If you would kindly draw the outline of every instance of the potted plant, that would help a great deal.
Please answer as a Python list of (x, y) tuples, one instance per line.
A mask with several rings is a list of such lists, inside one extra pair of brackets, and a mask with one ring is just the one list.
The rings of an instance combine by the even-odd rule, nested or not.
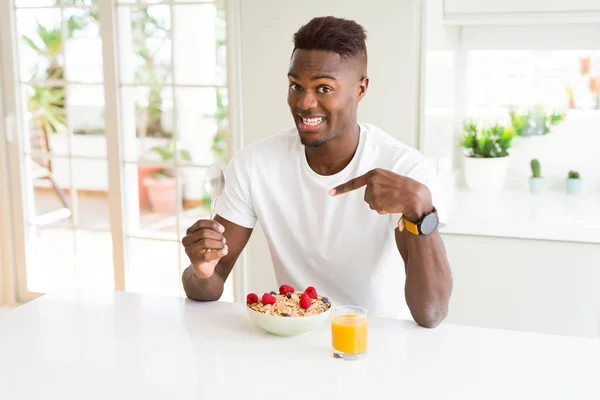
[(465, 179), (469, 189), (476, 192), (493, 193), (501, 189), (505, 180), (509, 156), (508, 150), (515, 135), (512, 125), (504, 126), (498, 123), (491, 126), (484, 125), (479, 127), (471, 120), (463, 122), (462, 135), (460, 144), (464, 149), (464, 169)]
[(568, 172), (568, 176), (566, 180), (566, 190), (568, 194), (578, 194), (580, 193), (581, 183), (579, 172), (572, 170)]
[(565, 118), (566, 114), (567, 113), (554, 110), (547, 112), (544, 106), (540, 104), (536, 104), (527, 109), (513, 106), (509, 107), (509, 115), (511, 123), (517, 136), (539, 136), (544, 135), (550, 132), (551, 126), (556, 125)]
[[(66, 93), (65, 86), (48, 84), (33, 84), (30, 89), (28, 95), (28, 108), (32, 114), (33, 124), (37, 131), (31, 133), (30, 138), (32, 147), (48, 154), (52, 153), (50, 135), (57, 133), (64, 133), (66, 129), (66, 112), (65, 107)], [(64, 68), (60, 60), (63, 50), (63, 34), (61, 26), (57, 25), (49, 28), (38, 22), (33, 36), (22, 35), (21, 38), (28, 47), (35, 52), (39, 59), (31, 73), (31, 79), (35, 81), (59, 81), (64, 80)], [(72, 16), (67, 19), (66, 30), (66, 38), (71, 39), (78, 30), (84, 29), (87, 25), (87, 20), (83, 17)], [(50, 156), (42, 155), (40, 159), (36, 160), (40, 165), (52, 171)], [(41, 63), (48, 64), (42, 74), (38, 69)]]
[[(173, 214), (177, 211), (176, 196), (176, 182), (175, 175), (176, 171), (172, 168), (161, 168), (144, 179), (144, 184), (146, 188), (149, 202), (153, 211), (162, 214)], [(150, 151), (158, 154), (164, 162), (172, 161), (175, 157), (176, 147), (174, 141), (170, 141), (163, 145), (153, 147)], [(184, 149), (179, 149), (179, 159), (187, 162), (191, 161), (190, 153)]]
[(529, 179), (529, 189), (531, 193), (539, 193), (543, 191), (544, 178), (541, 174), (541, 169), (539, 161), (537, 159), (533, 159), (530, 164), (531, 164), (532, 175)]

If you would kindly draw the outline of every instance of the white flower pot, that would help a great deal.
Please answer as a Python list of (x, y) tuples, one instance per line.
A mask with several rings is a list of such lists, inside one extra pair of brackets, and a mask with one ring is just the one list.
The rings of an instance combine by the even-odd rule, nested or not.
[(492, 158), (484, 158), (464, 157), (464, 174), (467, 185), (471, 191), (483, 193), (495, 193), (502, 189), (505, 181), (508, 165), (509, 156), (504, 157)]

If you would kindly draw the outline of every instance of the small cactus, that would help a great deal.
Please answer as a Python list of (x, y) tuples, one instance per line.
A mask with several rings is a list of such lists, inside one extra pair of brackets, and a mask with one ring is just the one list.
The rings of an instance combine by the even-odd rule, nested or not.
[(579, 173), (576, 171), (571, 170), (570, 172), (569, 170), (568, 177), (570, 179), (579, 179), (580, 177)]
[(534, 178), (538, 178), (541, 177), (541, 169), (539, 161), (537, 159), (533, 159), (532, 161), (531, 159), (531, 165), (532, 175)]

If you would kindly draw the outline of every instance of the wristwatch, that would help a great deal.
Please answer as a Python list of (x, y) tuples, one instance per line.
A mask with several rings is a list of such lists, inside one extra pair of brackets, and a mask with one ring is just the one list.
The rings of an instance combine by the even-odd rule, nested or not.
[(418, 221), (414, 222), (410, 221), (403, 216), (399, 219), (398, 224), (398, 228), (400, 232), (405, 228), (409, 232), (415, 235), (428, 235), (434, 232), (437, 228), (439, 224), (439, 220), (435, 206), (432, 211), (424, 213)]

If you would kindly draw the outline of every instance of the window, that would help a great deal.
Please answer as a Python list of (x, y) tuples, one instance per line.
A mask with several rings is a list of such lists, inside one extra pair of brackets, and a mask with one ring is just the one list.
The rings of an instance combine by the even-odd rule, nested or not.
[(540, 162), (543, 174), (546, 179), (545, 190), (561, 195), (565, 193), (565, 181), (570, 171), (575, 171), (585, 178), (581, 186), (581, 194), (597, 193), (596, 184), (600, 179), (596, 166), (600, 155), (600, 57), (600, 50), (520, 50), (475, 49), (466, 51), (466, 117), (490, 125), (498, 121), (503, 124), (511, 123), (518, 134), (509, 151), (512, 157), (508, 165), (508, 172), (504, 188), (510, 190), (527, 191), (527, 178), (531, 175), (530, 161), (536, 159)]
[(468, 109), (474, 111), (484, 108), (508, 107), (512, 105), (528, 107), (537, 104), (542, 104), (548, 108), (592, 110), (600, 110), (600, 51), (581, 51), (571, 50), (549, 51), (535, 51), (473, 50), (468, 52)]
[[(204, 171), (213, 162), (224, 164), (229, 160), (228, 137), (227, 39), (224, 2), (202, 1), (16, 0), (12, 9), (17, 22), (11, 35), (18, 54), (16, 78), (20, 89), (22, 109), (21, 133), (23, 146), (18, 148), (26, 180), (13, 190), (25, 192), (22, 204), (26, 263), (19, 265), (26, 283), (21, 289), (23, 300), (33, 293), (75, 286), (115, 288), (123, 275), (125, 290), (182, 296), (181, 273), (189, 261), (180, 243), (186, 229), (195, 221), (208, 215), (208, 199), (203, 188)], [(109, 53), (116, 61), (118, 72), (116, 81), (106, 83), (102, 32), (117, 31), (116, 43), (109, 46)], [(119, 101), (118, 121), (107, 121), (105, 93), (116, 93)], [(121, 179), (120, 198), (110, 197), (109, 172), (117, 166)], [(118, 136), (124, 155), (111, 154), (106, 143)], [(115, 19), (101, 20), (101, 7), (113, 8)], [(222, 299), (232, 300), (231, 280)], [(105, 126), (119, 126), (118, 132), (110, 131)], [(122, 257), (122, 266), (112, 262)]]

